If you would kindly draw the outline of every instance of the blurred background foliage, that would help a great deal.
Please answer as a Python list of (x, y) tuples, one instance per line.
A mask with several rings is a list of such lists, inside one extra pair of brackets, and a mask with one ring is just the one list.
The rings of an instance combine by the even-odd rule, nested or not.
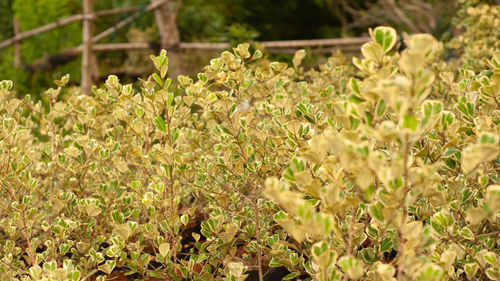
[[(410, 0), (406, 1), (386, 0), (184, 0), (177, 16), (177, 22), (182, 42), (230, 42), (234, 44), (250, 41), (332, 38), (360, 36), (366, 33), (367, 28), (382, 25), (391, 25), (399, 31), (412, 33), (423, 32), (431, 33), (438, 38), (445, 40), (453, 35), (452, 20), (461, 1), (449, 0)], [(15, 80), (19, 94), (30, 93), (36, 98), (45, 89), (51, 86), (52, 81), (69, 72), (74, 84), (79, 84), (80, 74), (80, 60), (77, 59), (52, 71), (30, 71), (28, 66), (40, 58), (56, 54), (66, 49), (81, 44), (81, 22), (77, 22), (27, 39), (22, 42), (22, 67), (15, 69), (13, 62), (13, 47), (0, 50), (0, 80), (7, 79)], [(82, 0), (0, 0), (0, 41), (13, 37), (13, 17), (18, 18), (21, 32), (53, 22), (59, 18), (81, 13), (82, 9)], [(150, 2), (146, 0), (100, 0), (95, 2), (95, 11), (139, 5), (144, 15), (98, 43), (141, 42), (160, 42), (153, 14), (143, 11)], [(138, 76), (144, 76), (153, 69), (148, 57), (152, 50), (97, 53), (100, 77), (107, 77), (108, 74), (133, 72), (127, 82), (134, 82)], [(214, 53), (196, 53), (183, 54), (189, 66), (186, 71), (190, 74), (197, 73)], [(101, 32), (131, 14), (121, 14), (112, 16), (100, 17), (95, 23), (94, 34)], [(467, 1), (477, 5), (481, 3), (493, 4), (493, 0)], [(291, 59), (291, 55), (279, 55), (279, 59), (287, 61)], [(321, 55), (313, 55), (314, 59), (322, 59)]]

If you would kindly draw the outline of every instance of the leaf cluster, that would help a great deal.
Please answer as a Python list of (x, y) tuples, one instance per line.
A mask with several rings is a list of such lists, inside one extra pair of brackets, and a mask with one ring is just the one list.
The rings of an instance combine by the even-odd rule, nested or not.
[(172, 89), (166, 50), (151, 58), (156, 70), (136, 89), (130, 84), (122, 84), (115, 75), (109, 77), (102, 88), (93, 87), (91, 96), (73, 95), (64, 98), (59, 95), (70, 76), (55, 81), (57, 87), (47, 90), (48, 108), (28, 97), (16, 99), (12, 81), (0, 81), (0, 280), (87, 280), (94, 276), (103, 281), (117, 268), (136, 278), (159, 278), (169, 280), (245, 280), (253, 269), (262, 274), (267, 267), (286, 267), (290, 273), (283, 279), (344, 280), (495, 280), (499, 278), (498, 242), (500, 201), (499, 162), (500, 51), (490, 50), (479, 73), (465, 68), (454, 69), (440, 58), (444, 45), (428, 34), (405, 35), (406, 50), (394, 51), (398, 37), (394, 28), (381, 26), (369, 31), (372, 40), (361, 47), (362, 58), (353, 58), (354, 68), (338, 53), (316, 69), (305, 70), (301, 64), (307, 52), (297, 51), (291, 64), (267, 61), (259, 50), (252, 52), (246, 43), (215, 57), (195, 79), (179, 75), (179, 91)]

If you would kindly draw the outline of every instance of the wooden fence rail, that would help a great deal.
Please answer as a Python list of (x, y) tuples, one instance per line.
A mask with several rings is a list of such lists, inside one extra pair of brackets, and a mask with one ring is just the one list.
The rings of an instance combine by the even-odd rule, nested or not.
[[(297, 49), (310, 48), (323, 48), (345, 50), (359, 49), (359, 46), (371, 40), (371, 37), (356, 37), (352, 38), (321, 39), (309, 40), (297, 40), (275, 41), (268, 41), (256, 42), (271, 53), (287, 53), (296, 51)], [(95, 44), (93, 47), (93, 51), (99, 52), (125, 50), (131, 50), (152, 49), (152, 44), (145, 42), (137, 42), (135, 43), (123, 43)], [(190, 43), (182, 42), (177, 46), (171, 46), (173, 47), (188, 51), (192, 50), (209, 51), (219, 51), (232, 48), (230, 43)], [(81, 47), (76, 47), (69, 52), (73, 53), (77, 53), (81, 52)]]
[(80, 14), (56, 20), (55, 22), (44, 26), (33, 29), (20, 33), (13, 37), (9, 39), (0, 42), (0, 50), (14, 44), (17, 42), (30, 37), (34, 35), (40, 34), (51, 30), (57, 28), (67, 25), (76, 21), (80, 21), (87, 18), (83, 14)]
[[(338, 38), (341, 39), (350, 39), (348, 40), (326, 42), (330, 44), (308, 46), (307, 44), (310, 40), (276, 41), (283, 43), (278, 46), (274, 45), (275, 41), (259, 42), (260, 46), (265, 47), (268, 52), (273, 54), (288, 53), (293, 53), (299, 49), (308, 48), (319, 49), (319, 53), (330, 53), (337, 50), (345, 52), (359, 52), (361, 44), (369, 41), (370, 37), (358, 37), (354, 38)], [(35, 61), (29, 68), (34, 71), (39, 70), (47, 71), (59, 65), (64, 64), (75, 59), (83, 50), (83, 46), (78, 46), (64, 51), (58, 54), (42, 58)], [(107, 52), (120, 51), (143, 50), (156, 50), (160, 45), (159, 43), (137, 42), (132, 43), (120, 43), (98, 44), (93, 44), (92, 49), (93, 52)], [(173, 47), (183, 51), (220, 51), (228, 49), (232, 46), (228, 43), (188, 43), (182, 42), (178, 45)], [(327, 39), (330, 40), (339, 40), (337, 39)], [(284, 44), (289, 42), (290, 45)]]

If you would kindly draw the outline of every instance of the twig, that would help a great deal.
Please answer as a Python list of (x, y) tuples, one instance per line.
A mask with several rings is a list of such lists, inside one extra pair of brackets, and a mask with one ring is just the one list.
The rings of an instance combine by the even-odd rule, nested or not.
[(253, 185), (253, 192), (254, 196), (253, 197), (254, 217), (254, 221), (256, 229), (257, 250), (258, 274), (259, 272), (259, 281), (263, 281), (262, 260), (262, 250), (260, 246), (260, 220), (259, 216), (257, 192), (255, 185)]
[(408, 173), (408, 164), (410, 149), (409, 141), (406, 135), (404, 140), (403, 163), (403, 176), (404, 180), (403, 189), (403, 195), (401, 200), (400, 205), (403, 211), (401, 218), (401, 224), (399, 228), (399, 245), (398, 254), (399, 256), (397, 264), (398, 264), (397, 280), (400, 281), (402, 280), (403, 272), (403, 256), (405, 248), (404, 249), (405, 229), (405, 225), (408, 212), (405, 201), (407, 194), (409, 191), (408, 180), (409, 182)]

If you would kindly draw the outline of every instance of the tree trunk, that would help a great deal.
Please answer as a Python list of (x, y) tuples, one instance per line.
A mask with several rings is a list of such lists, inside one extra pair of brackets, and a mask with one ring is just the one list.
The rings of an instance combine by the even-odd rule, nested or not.
[[(14, 50), (14, 66), (16, 70), (20, 67), (22, 62), (21, 53), (21, 42), (19, 41), (15, 43)], [(13, 18), (13, 23), (14, 35), (17, 36), (20, 32), (21, 34), (18, 18), (14, 17)], [(17, 90), (17, 74), (14, 78), (14, 89)]]
[(83, 13), (86, 17), (83, 22), (83, 43), (82, 62), (81, 85), (81, 93), (85, 95), (90, 95), (92, 82), (92, 75), (93, 71), (92, 62), (92, 41), (93, 23), (93, 19), (88, 17), (94, 13), (93, 4), (93, 0), (83, 0)]
[[(15, 44), (14, 59), (14, 65), (17, 69), (21, 64), (21, 44), (20, 42), (16, 42)], [(21, 33), (18, 19), (14, 17), (13, 20), (14, 35), (16, 36), (20, 33)]]
[[(177, 76), (184, 73), (184, 68), (182, 60), (182, 53), (180, 47), (179, 49), (180, 37), (176, 22), (176, 18), (180, 7), (182, 3), (182, 0), (174, 1), (170, 0), (155, 9), (155, 17), (161, 40), (161, 48), (167, 50), (167, 55), (169, 59), (169, 76), (176, 81)], [(160, 0), (150, 0), (152, 4)]]

